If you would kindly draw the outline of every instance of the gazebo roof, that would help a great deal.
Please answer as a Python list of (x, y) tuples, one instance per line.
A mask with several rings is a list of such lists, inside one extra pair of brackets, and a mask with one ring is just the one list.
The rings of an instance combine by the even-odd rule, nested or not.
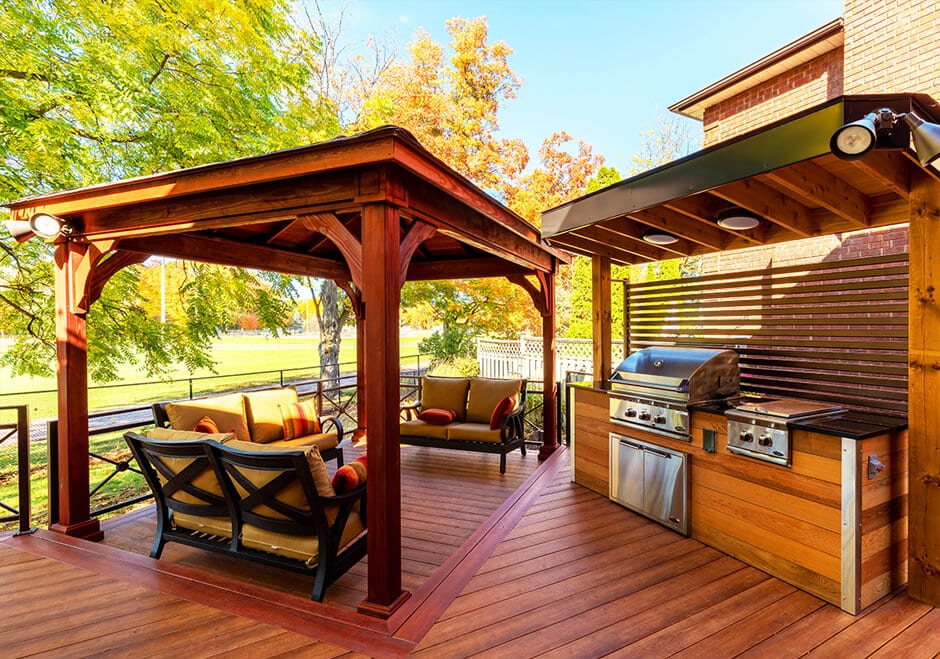
[[(888, 95), (843, 97), (727, 142), (721, 143), (542, 213), (542, 233), (549, 243), (578, 254), (607, 256), (617, 264), (639, 263), (786, 241), (906, 222), (908, 218), (912, 168), (921, 168), (910, 146), (909, 131), (900, 124), (862, 159), (843, 161), (831, 154), (828, 140), (841, 125), (860, 118), (877, 107), (891, 107), (897, 112), (914, 111), (928, 121), (938, 121), (940, 107), (927, 95)], [(732, 207), (742, 208), (763, 218), (759, 227), (748, 231), (732, 231), (716, 224), (718, 213)], [(679, 238), (674, 244), (658, 246), (642, 240), (651, 228)]]
[[(461, 278), (554, 271), (556, 253), (541, 241), (536, 228), (435, 158), (408, 131), (390, 125), (360, 134), (266, 154), (22, 199), (6, 204), (15, 219), (28, 219), (33, 213), (44, 212), (66, 219), (73, 228), (72, 237), (92, 241), (118, 240), (115, 249), (351, 281), (357, 280), (341, 255), (343, 235), (361, 239), (361, 211), (364, 204), (387, 203), (400, 208), (403, 237), (419, 220), (437, 230), (413, 236), (414, 248), (407, 279)], [(323, 231), (331, 225), (330, 238)]]

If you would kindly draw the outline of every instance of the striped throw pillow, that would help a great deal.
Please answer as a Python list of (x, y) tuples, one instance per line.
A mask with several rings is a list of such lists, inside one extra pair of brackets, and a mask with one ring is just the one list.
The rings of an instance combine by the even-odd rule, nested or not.
[(285, 439), (289, 440), (313, 434), (318, 434), (322, 432), (314, 400), (308, 400), (302, 402), (284, 405), (279, 404), (284, 429)]

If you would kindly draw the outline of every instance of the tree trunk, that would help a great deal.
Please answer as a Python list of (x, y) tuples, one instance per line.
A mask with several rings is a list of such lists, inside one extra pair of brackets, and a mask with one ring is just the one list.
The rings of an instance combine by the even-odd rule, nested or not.
[(339, 356), (341, 344), (341, 333), (348, 316), (348, 309), (340, 297), (340, 290), (336, 283), (331, 280), (325, 280), (320, 283), (319, 299), (315, 298), (315, 306), (320, 332), (320, 340), (318, 348), (320, 361), (320, 378), (334, 380), (339, 378)]

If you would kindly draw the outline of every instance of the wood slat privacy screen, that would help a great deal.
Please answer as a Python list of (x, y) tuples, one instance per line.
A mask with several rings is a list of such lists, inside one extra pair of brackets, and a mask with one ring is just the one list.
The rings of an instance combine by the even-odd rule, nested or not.
[(902, 254), (637, 284), (625, 287), (625, 308), (629, 309), (626, 332), (631, 350), (654, 345), (679, 345), (733, 349), (739, 353), (742, 392), (834, 402), (850, 408), (902, 415), (907, 412), (908, 312), (908, 255)]

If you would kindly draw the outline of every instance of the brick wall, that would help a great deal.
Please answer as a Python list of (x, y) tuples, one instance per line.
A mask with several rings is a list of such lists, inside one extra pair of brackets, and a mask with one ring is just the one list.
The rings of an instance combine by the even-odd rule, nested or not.
[(708, 146), (750, 131), (843, 94), (843, 79), (842, 72), (843, 50), (839, 48), (824, 54), (789, 71), (706, 109), (703, 117), (704, 145)]
[(895, 254), (907, 253), (909, 248), (909, 232), (907, 224), (870, 229), (816, 238), (811, 238), (784, 243), (743, 249), (729, 252), (708, 254), (701, 257), (700, 275), (706, 275), (803, 264)]
[(924, 92), (936, 98), (940, 95), (940, 59), (937, 52), (937, 39), (940, 34), (940, 3), (936, 0), (845, 0), (844, 7), (845, 35), (844, 82), (845, 94)]

